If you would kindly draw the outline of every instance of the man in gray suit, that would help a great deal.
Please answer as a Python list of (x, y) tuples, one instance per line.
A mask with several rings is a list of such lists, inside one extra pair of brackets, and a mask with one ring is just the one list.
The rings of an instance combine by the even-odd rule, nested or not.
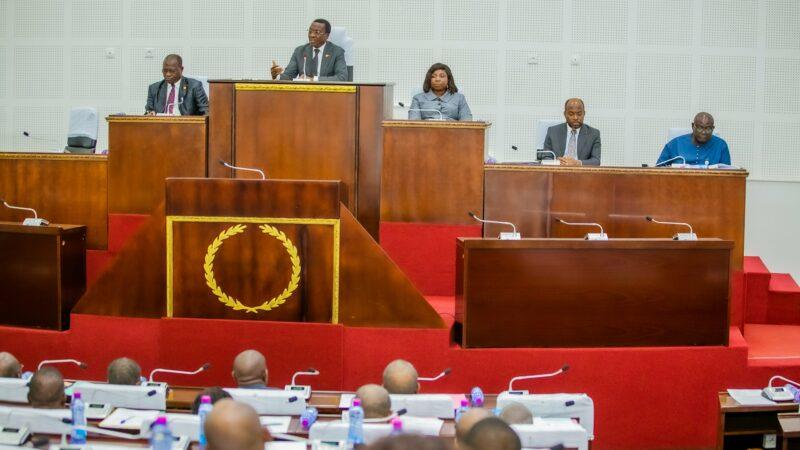
[(162, 66), (162, 74), (164, 79), (149, 86), (145, 115), (165, 114), (174, 115), (206, 115), (208, 111), (208, 99), (201, 82), (197, 80), (183, 77), (182, 58), (174, 53), (165, 57)]
[(583, 100), (577, 98), (573, 98), (566, 101), (564, 111), (565, 123), (549, 127), (542, 149), (553, 151), (561, 164), (569, 166), (590, 165), (600, 165), (601, 149), (600, 131), (583, 123), (585, 112)]
[(292, 80), (296, 78), (313, 81), (347, 81), (348, 72), (343, 49), (328, 41), (331, 30), (331, 25), (326, 19), (316, 19), (310, 26), (308, 30), (309, 43), (300, 46), (295, 49), (290, 61), (285, 70), (274, 61), (270, 71), (273, 79), (280, 77), (281, 80)]

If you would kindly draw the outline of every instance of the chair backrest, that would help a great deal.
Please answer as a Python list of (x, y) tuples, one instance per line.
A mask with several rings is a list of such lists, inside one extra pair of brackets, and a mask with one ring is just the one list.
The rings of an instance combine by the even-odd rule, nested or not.
[(536, 133), (536, 142), (535, 150), (539, 150), (543, 149), (543, 145), (545, 140), (548, 128), (552, 126), (557, 125), (565, 121), (562, 119), (553, 120), (547, 119), (549, 120), (540, 120), (537, 122)]
[(206, 94), (207, 98), (210, 98), (210, 91), (208, 79), (208, 76), (203, 76), (185, 75), (186, 78), (191, 78), (200, 81), (204, 90)]
[(75, 107), (70, 110), (66, 151), (76, 153), (90, 153), (95, 149), (97, 141), (99, 121), (96, 108), (88, 107)]
[(347, 31), (345, 27), (332, 27), (329, 39), (332, 43), (342, 48), (345, 53), (345, 60), (348, 71), (348, 81), (353, 81), (353, 69), (355, 56), (354, 55), (354, 40), (347, 35)]

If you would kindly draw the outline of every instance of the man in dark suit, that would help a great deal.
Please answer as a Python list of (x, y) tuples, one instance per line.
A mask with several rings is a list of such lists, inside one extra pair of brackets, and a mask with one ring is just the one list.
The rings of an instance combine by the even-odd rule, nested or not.
[(281, 80), (292, 80), (296, 78), (314, 81), (347, 81), (348, 72), (343, 49), (328, 41), (331, 25), (326, 19), (316, 19), (310, 26), (308, 30), (309, 43), (300, 46), (295, 49), (289, 63), (285, 69), (278, 65), (274, 60), (270, 71), (273, 79), (280, 77)]
[(600, 131), (584, 124), (585, 109), (583, 101), (578, 98), (573, 98), (566, 101), (564, 111), (565, 123), (549, 127), (542, 150), (548, 150), (554, 153), (562, 165), (574, 166), (583, 165), (600, 165), (601, 149)]
[(145, 115), (165, 114), (174, 115), (206, 115), (208, 111), (208, 99), (201, 82), (197, 80), (183, 77), (183, 71), (182, 58), (174, 53), (165, 57), (162, 67), (162, 72), (164, 79), (149, 86)]

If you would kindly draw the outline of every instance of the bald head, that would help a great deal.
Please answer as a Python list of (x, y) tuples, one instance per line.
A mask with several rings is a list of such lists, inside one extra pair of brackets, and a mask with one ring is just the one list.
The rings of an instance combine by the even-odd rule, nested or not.
[(695, 143), (702, 145), (709, 141), (712, 137), (715, 126), (714, 123), (714, 119), (712, 115), (706, 112), (701, 112), (695, 115), (692, 125), (692, 136)]
[(519, 437), (507, 423), (500, 419), (495, 417), (490, 417), (477, 422), (465, 437), (464, 441), (470, 450), (521, 450), (521, 442)]
[(365, 418), (383, 418), (391, 415), (391, 402), (389, 392), (382, 386), (375, 384), (368, 384), (359, 388), (356, 392), (356, 397), (361, 400), (361, 405), (364, 411)]
[(0, 377), (9, 378), (19, 378), (21, 373), (21, 366), (19, 362), (16, 357), (10, 353), (6, 352), (0, 352)]
[(28, 402), (35, 408), (63, 408), (65, 403), (64, 382), (63, 378), (60, 372), (55, 368), (46, 366), (35, 373), (29, 383)]
[(570, 98), (565, 102), (564, 109), (564, 116), (569, 127), (573, 129), (578, 129), (582, 127), (585, 115), (585, 111), (584, 102), (579, 98)]
[(107, 369), (107, 379), (109, 384), (122, 385), (140, 385), (141, 369), (137, 362), (129, 358), (124, 357), (113, 360), (109, 365)]
[(207, 450), (263, 450), (265, 442), (273, 440), (267, 429), (261, 426), (258, 416), (254, 409), (248, 405), (236, 402), (230, 399), (222, 399), (215, 404), (206, 419), (204, 430), (207, 438)]
[(415, 394), (419, 391), (418, 377), (418, 373), (412, 364), (404, 360), (399, 359), (393, 361), (387, 365), (383, 373), (383, 387), (391, 394)]
[(463, 444), (465, 438), (474, 425), (480, 421), (493, 416), (488, 409), (482, 408), (471, 408), (461, 415), (459, 420), (455, 425), (455, 431), (456, 439), (459, 444)]
[(268, 381), (268, 373), (265, 358), (263, 354), (255, 350), (249, 349), (238, 354), (234, 360), (232, 374), (234, 379), (240, 387), (244, 387), (256, 385), (266, 385)]
[(500, 418), (509, 424), (533, 424), (533, 416), (530, 410), (522, 404), (518, 402), (511, 402), (502, 409), (499, 415)]

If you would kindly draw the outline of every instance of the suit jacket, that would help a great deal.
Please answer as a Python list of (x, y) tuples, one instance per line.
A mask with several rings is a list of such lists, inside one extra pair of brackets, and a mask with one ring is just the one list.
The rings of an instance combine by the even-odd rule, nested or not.
[[(182, 115), (206, 115), (208, 111), (208, 99), (200, 81), (194, 79), (183, 77), (178, 90), (177, 106)], [(164, 80), (151, 84), (148, 89), (148, 96), (146, 106), (146, 112), (153, 111), (160, 113), (164, 112), (169, 91), (169, 84)]]
[[(600, 131), (585, 124), (584, 123), (578, 135), (577, 152), (578, 159), (585, 165), (600, 165), (601, 153), (601, 146)], [(568, 125), (563, 123), (548, 128), (543, 147), (543, 149), (553, 151), (558, 158), (564, 156), (566, 148), (567, 132)]]
[[(344, 50), (328, 40), (323, 51), (320, 55), (322, 59), (318, 80), (323, 81), (347, 81), (348, 73), (344, 55)], [(296, 48), (293, 53), (290, 61), (284, 71), (279, 78), (283, 80), (291, 80), (297, 77), (301, 72), (305, 74), (307, 69), (311, 67), (313, 55), (313, 48), (311, 44), (307, 43)], [(305, 63), (307, 68), (303, 69), (304, 59), (304, 54), (306, 58)]]

